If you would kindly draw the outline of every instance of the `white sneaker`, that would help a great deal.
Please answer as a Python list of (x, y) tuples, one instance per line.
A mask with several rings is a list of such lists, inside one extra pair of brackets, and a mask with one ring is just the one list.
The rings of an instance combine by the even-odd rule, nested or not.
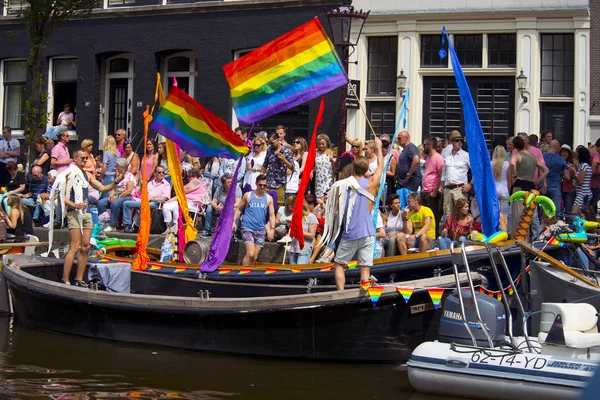
[(50, 226), (50, 222), (49, 222), (45, 224), (43, 224), (43, 227), (48, 228), (49, 230)]
[(107, 225), (103, 230), (103, 232), (111, 232), (115, 230), (116, 228), (110, 225)]

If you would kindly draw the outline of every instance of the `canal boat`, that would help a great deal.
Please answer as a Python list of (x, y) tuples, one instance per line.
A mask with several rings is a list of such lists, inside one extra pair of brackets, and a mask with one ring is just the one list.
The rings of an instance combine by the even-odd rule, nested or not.
[[(377, 296), (360, 288), (316, 293), (263, 297), (218, 298), (198, 293), (193, 296), (182, 296), (176, 291), (168, 295), (157, 295), (153, 293), (120, 293), (76, 287), (59, 283), (60, 266), (30, 266), (22, 259), (21, 264), (7, 263), (2, 271), (3, 279), (8, 286), (15, 314), (20, 321), (31, 327), (92, 338), (143, 344), (171, 346), (184, 349), (237, 354), (308, 359), (385, 363), (406, 361), (413, 349), (423, 341), (435, 338), (440, 318), (436, 305), (443, 301), (456, 282), (453, 276), (434, 277), (378, 286)], [(413, 288), (413, 294), (408, 301), (400, 294), (399, 287)], [(435, 305), (429, 292), (429, 288), (437, 288), (438, 297)], [(481, 284), (482, 279), (478, 274), (476, 278)], [(466, 281), (462, 275), (458, 283)]]

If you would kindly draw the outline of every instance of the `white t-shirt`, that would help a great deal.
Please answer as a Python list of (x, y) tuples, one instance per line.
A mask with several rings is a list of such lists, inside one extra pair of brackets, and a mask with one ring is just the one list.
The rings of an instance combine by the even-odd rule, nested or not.
[(285, 193), (291, 194), (295, 194), (298, 192), (299, 186), (299, 171), (300, 167), (298, 162), (294, 160), (294, 170), (290, 178), (289, 176), (289, 180), (287, 183)]
[[(13, 151), (20, 148), (20, 144), (18, 140), (14, 138), (7, 142), (4, 138), (0, 140), (0, 148), (4, 151)], [(12, 161), (16, 162), (18, 157), (14, 156), (10, 157), (0, 158), (0, 162), (7, 163)]]
[(58, 120), (60, 121), (60, 125), (62, 125), (66, 126), (71, 125), (72, 122), (74, 118), (74, 116), (70, 111), (69, 113), (61, 112), (59, 115)]

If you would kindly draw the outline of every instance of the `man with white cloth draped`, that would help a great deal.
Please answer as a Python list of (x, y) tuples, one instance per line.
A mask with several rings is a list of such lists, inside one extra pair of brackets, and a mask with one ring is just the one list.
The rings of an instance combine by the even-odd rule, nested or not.
[[(101, 192), (108, 192), (123, 180), (123, 175), (117, 171), (117, 178), (108, 185), (103, 185), (92, 176), (87, 174), (83, 169), (88, 156), (87, 152), (79, 150), (73, 152), (73, 160), (75, 164), (70, 166), (58, 176), (53, 186), (50, 197), (51, 200), (57, 191), (59, 195), (58, 204), (66, 206), (66, 212), (71, 241), (69, 250), (65, 258), (61, 283), (70, 284), (70, 275), (75, 256), (79, 252), (75, 282), (75, 286), (87, 287), (87, 283), (83, 282), (83, 277), (87, 263), (90, 246), (91, 233), (93, 228), (91, 215), (87, 210), (88, 187), (91, 186)], [(52, 243), (52, 226), (51, 224), (49, 237), (50, 247)], [(52, 206), (50, 220), (52, 221), (54, 211)]]
[(351, 262), (356, 253), (361, 276), (361, 287), (369, 289), (370, 268), (373, 264), (374, 242), (374, 229), (372, 219), (372, 214), (374, 207), (374, 199), (377, 194), (381, 180), (384, 163), (382, 149), (382, 143), (379, 139), (375, 139), (377, 151), (377, 167), (375, 171), (370, 177), (365, 176), (369, 171), (369, 160), (362, 156), (354, 158), (354, 175), (350, 177), (335, 183), (330, 190), (326, 208), (326, 219), (323, 239), (324, 243), (334, 241), (341, 233), (341, 240), (336, 252), (335, 263), (335, 272), (337, 290), (344, 290), (345, 282), (344, 268)]

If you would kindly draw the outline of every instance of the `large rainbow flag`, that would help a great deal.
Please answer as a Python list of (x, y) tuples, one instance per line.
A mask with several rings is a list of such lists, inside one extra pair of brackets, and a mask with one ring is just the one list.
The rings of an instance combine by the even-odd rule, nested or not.
[(227, 158), (238, 158), (250, 152), (247, 146), (235, 133), (227, 123), (209, 111), (180, 89), (172, 86), (165, 101), (151, 123), (149, 127), (176, 143), (190, 155), (196, 157), (206, 157), (215, 156)]
[(332, 44), (316, 16), (310, 21), (262, 46), (248, 54), (224, 66), (223, 69), (231, 91), (232, 102), (238, 121), (243, 124), (250, 124), (291, 108), (322, 95), (347, 83), (348, 79)]

